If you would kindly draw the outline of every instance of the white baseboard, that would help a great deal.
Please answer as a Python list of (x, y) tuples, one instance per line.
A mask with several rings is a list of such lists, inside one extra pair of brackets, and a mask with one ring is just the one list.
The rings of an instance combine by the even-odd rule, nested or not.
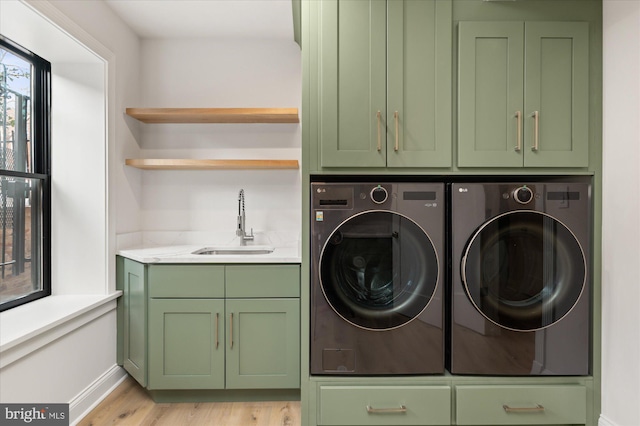
[(600, 415), (598, 422), (598, 426), (618, 426), (613, 422), (602, 415)]
[(75, 425), (83, 418), (105, 398), (127, 377), (126, 371), (118, 365), (115, 365), (107, 371), (83, 391), (70, 401), (69, 414), (70, 425)]

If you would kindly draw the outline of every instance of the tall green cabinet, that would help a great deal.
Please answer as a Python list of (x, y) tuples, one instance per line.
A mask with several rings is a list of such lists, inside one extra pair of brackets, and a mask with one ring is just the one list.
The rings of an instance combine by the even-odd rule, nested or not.
[[(601, 387), (601, 234), (602, 132), (602, 0), (529, 0), (507, 1), (454, 0), (301, 0), (303, 84), (302, 113), (303, 216), (301, 305), (302, 355), (301, 371), (302, 425), (307, 426), (342, 425), (499, 425), (544, 424), (597, 426), (600, 411)], [(588, 376), (475, 376), (459, 375), (389, 376), (311, 375), (309, 369), (310, 313), (310, 253), (311, 181), (410, 179), (444, 181), (469, 179), (524, 180), (546, 176), (581, 175), (593, 177), (593, 255), (589, 266), (592, 272), (592, 371)]]
[(587, 22), (459, 22), (459, 64), (458, 167), (585, 167), (589, 165), (589, 30)]
[(451, 3), (447, 0), (341, 1), (327, 0), (318, 3), (320, 20), (319, 43), (319, 64), (320, 96), (319, 117), (321, 167), (444, 167), (451, 165)]

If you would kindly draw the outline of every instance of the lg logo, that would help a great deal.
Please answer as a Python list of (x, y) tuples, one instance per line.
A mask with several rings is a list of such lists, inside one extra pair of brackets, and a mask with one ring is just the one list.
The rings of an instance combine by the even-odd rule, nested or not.
[(468, 192), (468, 188), (462, 188), (462, 187), (457, 190), (461, 193), (466, 193)]

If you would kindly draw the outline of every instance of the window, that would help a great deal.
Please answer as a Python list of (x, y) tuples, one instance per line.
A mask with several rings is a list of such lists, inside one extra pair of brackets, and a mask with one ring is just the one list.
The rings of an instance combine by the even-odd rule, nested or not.
[(0, 35), (0, 312), (51, 294), (50, 243), (50, 153), (49, 149), (50, 131), (50, 93), (51, 67), (50, 63)]

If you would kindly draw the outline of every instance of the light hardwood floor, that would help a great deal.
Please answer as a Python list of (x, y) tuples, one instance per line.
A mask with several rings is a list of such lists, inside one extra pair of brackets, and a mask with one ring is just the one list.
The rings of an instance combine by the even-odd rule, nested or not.
[(161, 426), (205, 425), (220, 426), (299, 426), (301, 422), (300, 401), (248, 402), (166, 403), (155, 403), (138, 383), (129, 377), (123, 383), (84, 418), (77, 424), (79, 426), (121, 425), (126, 426), (148, 425)]

